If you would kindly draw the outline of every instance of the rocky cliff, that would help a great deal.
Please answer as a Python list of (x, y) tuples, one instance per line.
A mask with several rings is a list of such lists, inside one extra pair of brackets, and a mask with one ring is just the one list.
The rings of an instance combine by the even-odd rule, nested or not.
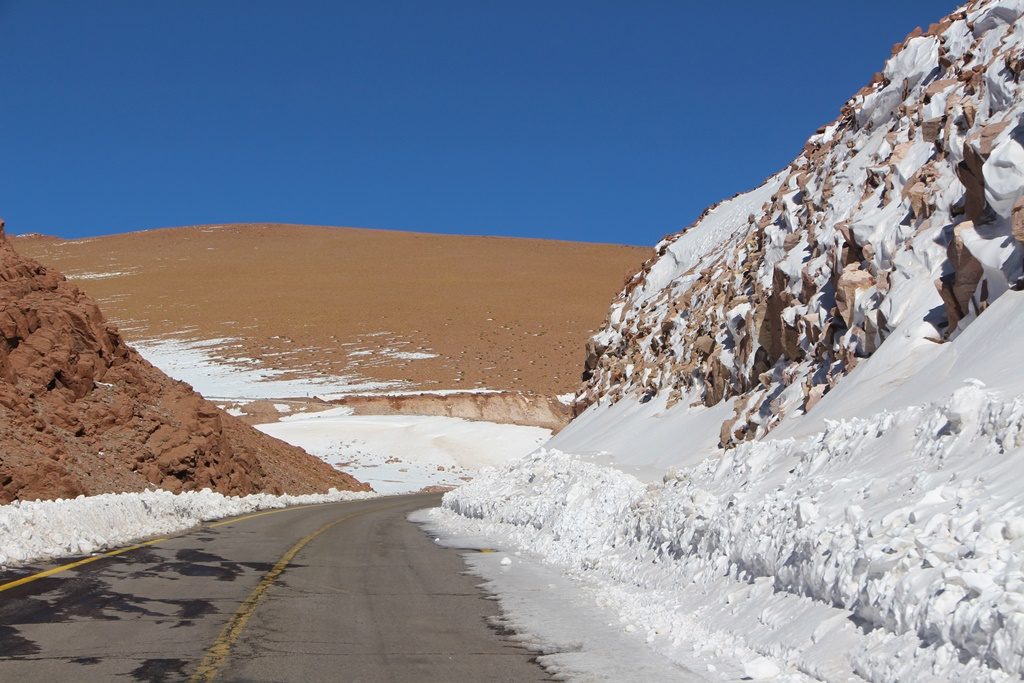
[(721, 446), (764, 435), (786, 417), (808, 411), (852, 369), (890, 339), (941, 344), (955, 337), (1005, 291), (1021, 287), (1024, 230), (1024, 107), (1020, 82), (1024, 64), (1024, 0), (973, 2), (924, 31), (918, 29), (895, 47), (883, 70), (845, 104), (837, 120), (817, 130), (791, 164), (757, 188), (707, 209), (693, 226), (660, 242), (655, 254), (625, 286), (613, 304), (604, 328), (590, 341), (576, 413), (597, 401), (617, 401), (630, 395), (644, 402), (660, 396), (668, 405), (684, 402), (709, 406), (730, 400), (733, 414), (721, 428)]
[(108, 325), (96, 304), (61, 275), (17, 254), (3, 235), (3, 224), (0, 220), (0, 504), (19, 499), (51, 498), (156, 487), (176, 491), (208, 487), (228, 495), (260, 492), (297, 493), (367, 487), (304, 452), (258, 432), (205, 401), (187, 385), (168, 378), (126, 345), (114, 328)]

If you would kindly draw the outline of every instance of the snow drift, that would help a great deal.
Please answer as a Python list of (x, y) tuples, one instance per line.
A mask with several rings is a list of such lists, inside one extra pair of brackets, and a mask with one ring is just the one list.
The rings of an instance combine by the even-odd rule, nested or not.
[(47, 501), (18, 501), (0, 507), (0, 566), (21, 564), (57, 557), (80, 555), (127, 544), (142, 539), (187, 530), (205, 521), (263, 510), (298, 505), (335, 502), (375, 497), (374, 493), (331, 490), (324, 494), (286, 495), (254, 494), (243, 496), (226, 496), (207, 489), (176, 494), (162, 490), (98, 495)]
[[(528, 460), (484, 476), (445, 496), (445, 507), (461, 516), (486, 520), (485, 532), (577, 572), (595, 572), (617, 582), (677, 592), (697, 618), (815, 677), (838, 681), (856, 673), (872, 680), (917, 680), (936, 673), (966, 679), (993, 680), (999, 673), (1024, 674), (1024, 506), (1015, 477), (1024, 459), (1024, 399), (1002, 401), (969, 383), (946, 402), (832, 424), (814, 437), (748, 443), (685, 470), (669, 470), (662, 483), (646, 485), (630, 475), (554, 451), (539, 451)], [(753, 623), (727, 619), (740, 597), (761, 612)]]

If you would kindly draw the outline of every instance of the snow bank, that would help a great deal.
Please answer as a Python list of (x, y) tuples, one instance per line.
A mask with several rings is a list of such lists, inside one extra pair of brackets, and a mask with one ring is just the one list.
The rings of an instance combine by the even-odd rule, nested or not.
[[(497, 470), (492, 470), (444, 497), (444, 510), (433, 512), (434, 522), (454, 533), (483, 535), (536, 554), (566, 570), (604, 582), (608, 595), (627, 586), (665, 593), (674, 604), (650, 614), (649, 641), (674, 658), (697, 617), (704, 629), (738, 642), (788, 670), (827, 680), (916, 680), (935, 675), (963, 680), (1004, 680), (1024, 673), (1024, 506), (1015, 477), (1024, 463), (1024, 398), (1004, 400), (969, 382), (944, 402), (829, 423), (824, 431), (807, 438), (753, 442), (719, 453), (694, 466), (670, 471), (661, 483), (645, 484), (629, 474), (555, 451), (542, 451)], [(609, 605), (643, 623), (643, 612), (609, 599)]]
[(51, 501), (21, 501), (0, 507), (0, 565), (17, 565), (55, 557), (82, 555), (131, 543), (140, 539), (183, 531), (209, 520), (288, 506), (335, 502), (376, 497), (375, 493), (340, 491), (333, 488), (326, 494), (286, 495), (255, 494), (242, 497), (230, 497), (208, 490), (176, 494), (161, 490), (130, 493), (106, 494)]

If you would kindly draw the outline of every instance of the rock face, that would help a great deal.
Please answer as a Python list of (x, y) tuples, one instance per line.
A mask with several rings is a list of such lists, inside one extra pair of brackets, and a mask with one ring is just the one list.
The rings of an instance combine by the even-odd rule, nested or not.
[(547, 396), (517, 392), (496, 392), (492, 393), (459, 393), (444, 395), (421, 394), (381, 396), (353, 396), (333, 399), (331, 403), (352, 408), (356, 415), (432, 415), (528, 426), (535, 426), (550, 429), (556, 432), (566, 425), (570, 416), (568, 407), (556, 399)]
[(755, 189), (709, 208), (693, 226), (660, 242), (655, 254), (625, 286), (613, 304), (605, 326), (588, 345), (582, 387), (573, 410), (578, 414), (597, 401), (664, 398), (668, 406), (681, 402), (710, 406), (728, 399), (735, 412), (722, 426), (722, 446), (763, 435), (788, 414), (808, 410), (891, 335), (942, 342), (955, 336), (1005, 290), (1021, 287), (1024, 227), (1024, 103), (1020, 82), (1024, 35), (1024, 0), (977, 1), (896, 45), (882, 72), (845, 104), (837, 120), (819, 129), (789, 166)]
[(226, 494), (315, 492), (332, 488), (361, 490), (367, 487), (304, 452), (258, 432), (206, 402), (187, 385), (168, 378), (126, 345), (114, 328), (108, 325), (96, 304), (61, 275), (17, 254), (3, 235), (3, 224), (0, 220), (0, 504), (19, 499), (53, 498), (155, 487), (176, 491), (208, 487)]

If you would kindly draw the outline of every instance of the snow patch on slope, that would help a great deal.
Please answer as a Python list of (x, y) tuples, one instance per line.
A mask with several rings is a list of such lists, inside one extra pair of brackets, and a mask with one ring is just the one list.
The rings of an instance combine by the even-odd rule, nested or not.
[(663, 394), (645, 403), (627, 399), (616, 402), (601, 401), (573, 420), (550, 440), (547, 447), (584, 456), (594, 462), (616, 467), (645, 481), (660, 479), (667, 467), (695, 464), (717, 450), (721, 423), (733, 412), (730, 401), (712, 407), (690, 406), (685, 401), (668, 408)]
[(220, 338), (203, 340), (169, 339), (143, 340), (133, 345), (145, 359), (170, 376), (191, 385), (195, 390), (209, 400), (223, 401), (342, 395), (401, 387), (402, 383), (371, 381), (357, 377), (314, 377), (298, 379), (285, 371), (261, 368), (254, 359), (233, 359), (224, 357), (220, 350), (234, 344), (237, 340)]
[(1024, 338), (1024, 292), (1010, 291), (999, 298), (952, 342), (943, 344), (926, 341), (901, 344), (885, 344), (854, 371), (807, 414), (784, 422), (770, 437), (777, 438), (800, 435), (823, 428), (828, 421), (856, 416), (867, 416), (881, 409), (896, 410), (919, 401), (923, 397), (947, 397), (968, 378), (976, 378), (1004, 398), (1024, 394), (1024, 366), (1013, 357), (1014, 350), (1019, 349)]

